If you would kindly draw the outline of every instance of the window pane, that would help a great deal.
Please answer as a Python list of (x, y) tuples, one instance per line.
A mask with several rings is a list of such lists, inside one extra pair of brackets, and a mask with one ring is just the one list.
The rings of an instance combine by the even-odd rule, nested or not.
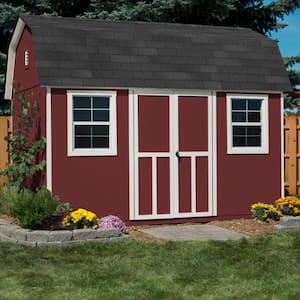
[(109, 97), (93, 97), (93, 108), (109, 108)]
[(74, 110), (73, 113), (73, 117), (74, 121), (91, 121), (91, 111), (89, 110)]
[(246, 122), (246, 112), (232, 112), (232, 122)]
[(96, 126), (92, 126), (92, 134), (94, 135), (109, 136), (109, 126), (107, 125), (94, 125)]
[(93, 120), (96, 121), (109, 121), (109, 110), (94, 110), (93, 113)]
[(246, 145), (246, 137), (244, 136), (245, 137), (239, 136), (233, 136), (233, 146), (237, 147), (241, 147)]
[(73, 107), (76, 108), (90, 108), (91, 106), (91, 99), (90, 97), (82, 96), (73, 96)]
[(89, 137), (75, 137), (75, 148), (91, 148), (91, 138)]
[(248, 112), (248, 122), (260, 122), (260, 112)]
[(242, 99), (232, 99), (232, 110), (246, 110), (246, 100)]
[(247, 137), (247, 146), (254, 147), (252, 146), (257, 146), (257, 147), (261, 146), (261, 140), (260, 136), (255, 137), (254, 135), (254, 137), (250, 136), (251, 137)]
[(93, 148), (109, 148), (109, 137), (94, 137), (92, 138), (93, 144)]
[(84, 135), (90, 136), (91, 134), (91, 126), (89, 125), (75, 125), (75, 136)]
[(246, 134), (246, 127), (244, 126), (233, 126), (233, 135), (240, 135), (245, 136)]
[(247, 127), (247, 135), (252, 136), (260, 136), (261, 134), (261, 127), (259, 126), (251, 126)]
[(255, 100), (248, 100), (248, 110), (256, 110), (260, 111), (261, 110), (262, 100), (258, 100), (259, 99)]

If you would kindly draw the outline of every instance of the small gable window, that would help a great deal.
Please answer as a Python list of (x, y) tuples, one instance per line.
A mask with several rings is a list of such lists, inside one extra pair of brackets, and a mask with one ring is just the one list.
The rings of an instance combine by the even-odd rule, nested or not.
[(117, 150), (116, 115), (116, 92), (112, 91), (107, 92), (99, 91), (68, 91), (67, 95), (68, 101), (68, 156), (92, 156), (113, 155), (117, 155)]
[(227, 97), (227, 134), (228, 154), (253, 154), (268, 153), (268, 97), (265, 95), (245, 95), (229, 94)]
[(27, 48), (24, 53), (24, 66), (27, 67), (29, 66), (29, 51)]

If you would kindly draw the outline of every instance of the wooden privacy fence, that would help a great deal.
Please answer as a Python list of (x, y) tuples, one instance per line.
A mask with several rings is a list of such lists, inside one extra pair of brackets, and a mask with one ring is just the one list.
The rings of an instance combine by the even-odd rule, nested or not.
[[(0, 170), (2, 170), (6, 169), (8, 165), (10, 160), (9, 157), (8, 148), (8, 144), (4, 137), (8, 136), (11, 133), (12, 129), (12, 120), (11, 116), (1, 116), (0, 119)], [(7, 181), (7, 177), (0, 176), (0, 188)]]
[(285, 191), (289, 194), (300, 194), (300, 184), (299, 180), (300, 162), (300, 116), (296, 116), (292, 115), (293, 116), (286, 116), (284, 119), (284, 142), (285, 140), (284, 149), (284, 154), (285, 172), (284, 176), (285, 180)]

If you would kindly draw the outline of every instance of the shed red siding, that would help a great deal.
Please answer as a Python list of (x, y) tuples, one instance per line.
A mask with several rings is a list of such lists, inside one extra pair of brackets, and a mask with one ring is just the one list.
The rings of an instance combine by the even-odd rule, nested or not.
[(217, 93), (217, 193), (218, 197), (217, 204), (219, 217), (241, 217), (250, 214), (250, 207), (252, 203), (259, 202), (274, 203), (274, 201), (281, 196), (281, 146), (281, 103), (279, 94), (273, 95), (269, 95), (269, 154), (261, 154), (257, 155), (249, 154), (227, 154), (226, 93)]
[[(30, 88), (35, 87), (39, 85), (39, 81), (35, 57), (35, 52), (33, 43), (32, 36), (28, 28), (25, 26), (24, 30), (16, 50), (15, 62), (14, 73), (14, 88), (18, 91), (22, 91), (27, 90)], [(24, 60), (25, 50), (29, 50), (29, 65), (25, 67)]]
[(67, 157), (67, 98), (65, 89), (52, 89), (52, 153), (53, 193), (59, 196), (61, 200), (71, 203), (73, 208), (77, 208), (82, 207), (93, 211), (99, 216), (104, 216), (110, 214), (114, 214), (125, 220), (128, 220), (129, 210), (129, 180), (128, 113), (128, 91), (122, 90), (117, 91), (117, 130), (118, 134), (117, 139), (118, 143), (117, 148), (118, 153), (117, 156), (84, 157)]

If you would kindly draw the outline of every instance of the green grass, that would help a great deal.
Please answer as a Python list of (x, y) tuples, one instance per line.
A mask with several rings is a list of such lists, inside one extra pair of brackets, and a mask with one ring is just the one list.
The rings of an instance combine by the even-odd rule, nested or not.
[(20, 246), (0, 241), (0, 299), (85, 299), (120, 299), (124, 300), (129, 299), (173, 299), (206, 299), (300, 299), (299, 291), (300, 279), (299, 263), (300, 259), (300, 231), (288, 233), (274, 233), (263, 237), (246, 240), (222, 242), (168, 242), (164, 244), (147, 243), (133, 240), (117, 243), (92, 243), (61, 247), (51, 246), (36, 248)]

